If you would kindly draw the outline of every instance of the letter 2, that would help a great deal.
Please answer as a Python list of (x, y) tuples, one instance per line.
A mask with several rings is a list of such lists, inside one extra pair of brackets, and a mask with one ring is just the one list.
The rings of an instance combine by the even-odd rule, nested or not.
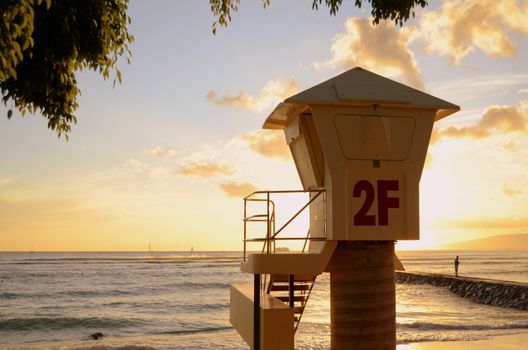
[(361, 192), (365, 192), (366, 196), (362, 206), (359, 210), (354, 216), (354, 226), (375, 226), (375, 215), (369, 215), (368, 212), (371, 207), (375, 197), (375, 190), (372, 184), (365, 180), (360, 180), (355, 184), (353, 191), (353, 197), (361, 197)]

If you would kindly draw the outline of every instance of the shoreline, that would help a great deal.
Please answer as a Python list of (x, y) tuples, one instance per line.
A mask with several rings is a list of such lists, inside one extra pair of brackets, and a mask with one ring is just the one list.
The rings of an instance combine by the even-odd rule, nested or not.
[[(525, 350), (528, 343), (528, 333), (519, 333), (515, 334), (494, 336), (488, 339), (474, 340), (422, 342), (402, 344), (397, 345), (396, 350), (458, 350), (462, 349), (467, 350)], [(95, 350), (104, 348), (110, 350), (153, 350), (166, 349), (166, 345), (163, 340), (164, 336), (160, 336), (152, 343), (148, 344), (140, 338), (132, 338), (130, 343), (126, 342), (122, 342), (122, 339), (110, 337), (97, 341), (84, 340), (66, 341), (62, 341), (54, 344), (38, 343), (29, 346), (5, 345), (0, 347), (0, 349), (33, 350), (53, 350), (57, 349), (76, 350)], [(184, 345), (177, 345), (171, 349), (176, 350), (189, 348)], [(239, 342), (240, 348), (245, 348), (245, 344)], [(194, 349), (200, 348), (200, 344), (195, 344), (199, 347), (190, 347)], [(228, 339), (223, 339), (225, 343)]]
[(462, 349), (467, 350), (525, 350), (528, 343), (528, 333), (517, 333), (517, 334), (494, 336), (488, 339), (468, 341), (444, 341), (402, 344), (397, 346), (397, 350), (458, 350)]

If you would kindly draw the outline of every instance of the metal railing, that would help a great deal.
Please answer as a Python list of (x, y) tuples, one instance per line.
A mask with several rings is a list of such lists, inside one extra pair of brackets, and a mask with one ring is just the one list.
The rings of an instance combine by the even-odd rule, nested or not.
[[(247, 244), (263, 242), (262, 253), (272, 254), (276, 252), (275, 241), (304, 241), (302, 251), (304, 253), (308, 241), (324, 241), (327, 237), (310, 237), (309, 229), (305, 237), (277, 237), (292, 222), (322, 194), (325, 201), (325, 189), (321, 190), (287, 190), (265, 191), (256, 191), (244, 198), (244, 236), (243, 240), (244, 244), (244, 249), (243, 258), (246, 262), (247, 248)], [(276, 203), (272, 200), (271, 195), (276, 194), (291, 194), (293, 193), (314, 193), (316, 194), (288, 220), (277, 230), (276, 227)], [(266, 228), (265, 237), (257, 238), (248, 238), (248, 224), (254, 222), (266, 222)], [(265, 202), (265, 212), (248, 216), (248, 202)]]

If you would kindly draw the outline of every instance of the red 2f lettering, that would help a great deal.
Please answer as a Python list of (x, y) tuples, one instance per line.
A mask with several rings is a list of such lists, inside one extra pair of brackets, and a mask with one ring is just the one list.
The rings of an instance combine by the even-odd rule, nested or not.
[[(358, 198), (362, 197), (362, 193), (365, 193), (365, 199), (362, 206), (354, 216), (354, 226), (376, 226), (376, 215), (368, 214), (376, 196), (376, 190), (370, 182), (366, 180), (359, 180), (353, 188), (353, 197)], [(377, 217), (379, 226), (388, 226), (389, 208), (400, 208), (399, 197), (389, 197), (389, 191), (399, 191), (399, 182), (396, 180), (377, 180), (377, 194), (378, 210)]]

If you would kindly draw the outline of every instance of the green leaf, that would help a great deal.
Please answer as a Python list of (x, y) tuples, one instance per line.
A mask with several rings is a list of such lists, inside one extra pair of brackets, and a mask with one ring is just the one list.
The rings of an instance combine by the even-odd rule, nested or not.
[(7, 68), (9, 74), (12, 78), (17, 79), (17, 73), (15, 69), (14, 68), (10, 66), (9, 68), (8, 66), (8, 70)]
[[(76, 0), (72, 1), (56, 0), (0, 0), (0, 69), (0, 77), (3, 104), (11, 102), (22, 114), (39, 112), (48, 122), (48, 127), (61, 137), (67, 137), (77, 119), (74, 114), (78, 108), (79, 91), (76, 78), (77, 72), (86, 68), (99, 72), (105, 79), (115, 72), (115, 81), (121, 81), (122, 77), (117, 66), (121, 56), (130, 62), (131, 51), (129, 46), (133, 40), (133, 36), (128, 33), (127, 24), (131, 22), (127, 13), (129, 0)], [(13, 110), (6, 113), (11, 118)], [(25, 64), (19, 64), (23, 59)]]

